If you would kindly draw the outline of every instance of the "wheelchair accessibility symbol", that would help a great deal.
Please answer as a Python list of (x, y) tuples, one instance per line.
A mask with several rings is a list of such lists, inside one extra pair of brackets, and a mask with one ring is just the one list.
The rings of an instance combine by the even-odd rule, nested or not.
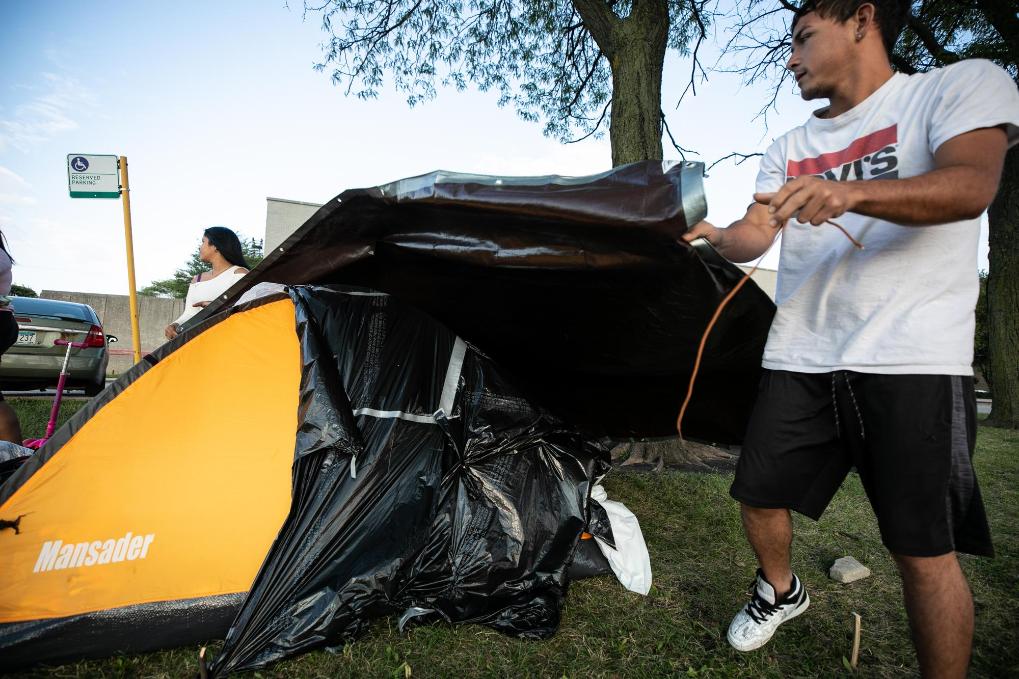
[(88, 160), (81, 156), (77, 156), (72, 159), (71, 164), (72, 169), (77, 172), (85, 172), (89, 167)]

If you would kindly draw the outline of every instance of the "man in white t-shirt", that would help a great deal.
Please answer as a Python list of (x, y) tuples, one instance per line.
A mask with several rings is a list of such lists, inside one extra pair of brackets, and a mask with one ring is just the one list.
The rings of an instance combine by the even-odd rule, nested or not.
[[(783, 228), (775, 313), (764, 355), (765, 373), (730, 493), (741, 502), (745, 532), (760, 562), (753, 598), (735, 617), (727, 635), (732, 646), (745, 652), (766, 644), (779, 624), (806, 610), (810, 599), (790, 568), (791, 510), (818, 519), (852, 466), (856, 467), (877, 517), (883, 541), (898, 565), (921, 672), (926, 676), (963, 676), (968, 666), (973, 628), (973, 600), (954, 552), (994, 553), (971, 460), (976, 435), (972, 369), (979, 219), (997, 191), (1006, 149), (1019, 140), (1019, 94), (1010, 76), (989, 61), (971, 60), (914, 76), (893, 72), (888, 56), (909, 12), (909, 2), (894, 0), (807, 0), (794, 19), (792, 55), (788, 63), (805, 99), (828, 99), (830, 104), (773, 143), (762, 160), (753, 202), (745, 216), (724, 230), (702, 221), (683, 236), (687, 242), (704, 236), (729, 260), (746, 261), (760, 257)], [(861, 250), (829, 220), (834, 220), (865, 247)]]

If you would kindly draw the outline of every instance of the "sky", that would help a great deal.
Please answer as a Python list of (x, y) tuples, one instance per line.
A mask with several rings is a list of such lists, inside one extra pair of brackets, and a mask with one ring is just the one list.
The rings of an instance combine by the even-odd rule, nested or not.
[[(121, 201), (68, 197), (66, 158), (69, 153), (125, 155), (128, 159), (137, 286), (169, 277), (191, 257), (206, 226), (224, 225), (247, 237), (264, 237), (267, 197), (322, 203), (349, 188), (368, 187), (437, 170), (497, 175), (588, 175), (612, 167), (608, 135), (568, 145), (542, 135), (542, 124), (522, 121), (511, 108), (498, 108), (496, 94), (440, 88), (437, 99), (409, 108), (405, 95), (385, 88), (375, 100), (357, 100), (314, 69), (326, 36), (317, 15), (302, 16), (301, 0), (257, 0), (152, 2), (33, 0), (6, 0), (0, 4), (0, 225), (15, 261), (14, 282), (36, 289), (126, 294), (128, 287)], [(770, 95), (766, 84), (747, 88), (738, 76), (716, 71), (676, 108), (690, 71), (690, 60), (670, 52), (664, 72), (663, 109), (676, 142), (699, 153), (687, 158), (710, 163), (732, 152), (759, 153), (778, 135), (804, 121), (817, 104), (802, 101), (792, 89), (782, 92), (765, 122), (758, 114)], [(758, 161), (754, 158), (738, 166), (729, 160), (712, 169), (705, 181), (709, 221), (723, 226), (742, 216), (752, 194)], [(725, 32), (709, 40), (702, 52), (706, 64), (714, 63)], [(777, 267), (777, 249), (764, 260), (765, 267)], [(666, 137), (665, 158), (680, 159)], [(980, 263), (986, 269), (986, 219)]]

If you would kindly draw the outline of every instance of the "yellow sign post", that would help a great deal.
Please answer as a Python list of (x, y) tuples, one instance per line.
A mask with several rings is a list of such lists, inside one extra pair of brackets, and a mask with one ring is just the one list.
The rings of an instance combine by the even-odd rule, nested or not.
[(127, 156), (84, 154), (68, 154), (67, 159), (68, 185), (70, 198), (122, 198), (127, 256), (130, 313), (134, 362), (138, 363), (141, 359), (141, 352), (136, 285), (135, 280), (128, 172)]
[(128, 175), (128, 164), (126, 156), (120, 156), (118, 164), (120, 172), (121, 195), (123, 207), (128, 276), (130, 313), (132, 334), (133, 356), (134, 363), (140, 362), (141, 354), (137, 295), (134, 266), (132, 230), (130, 207), (130, 195)]

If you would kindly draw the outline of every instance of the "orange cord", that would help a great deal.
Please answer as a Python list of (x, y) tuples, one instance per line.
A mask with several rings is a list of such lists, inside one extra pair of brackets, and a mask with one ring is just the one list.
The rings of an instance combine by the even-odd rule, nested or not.
[[(710, 333), (725, 307), (729, 302), (759, 268), (760, 263), (771, 250), (778, 240), (778, 236), (786, 225), (782, 224), (772, 242), (754, 265), (722, 300), (716, 309), (703, 334), (697, 352), (686, 395), (681, 407), (677, 420), (677, 430), (680, 440), (683, 441), (682, 424), (686, 410), (691, 400), (695, 382), (700, 366), (704, 349)], [(836, 226), (856, 248), (861, 250), (865, 247), (839, 224), (828, 219), (825, 223)]]
[(863, 250), (864, 248), (863, 244), (853, 237), (844, 227), (837, 223), (828, 219), (825, 223), (830, 224), (838, 228), (854, 246), (858, 249)]

